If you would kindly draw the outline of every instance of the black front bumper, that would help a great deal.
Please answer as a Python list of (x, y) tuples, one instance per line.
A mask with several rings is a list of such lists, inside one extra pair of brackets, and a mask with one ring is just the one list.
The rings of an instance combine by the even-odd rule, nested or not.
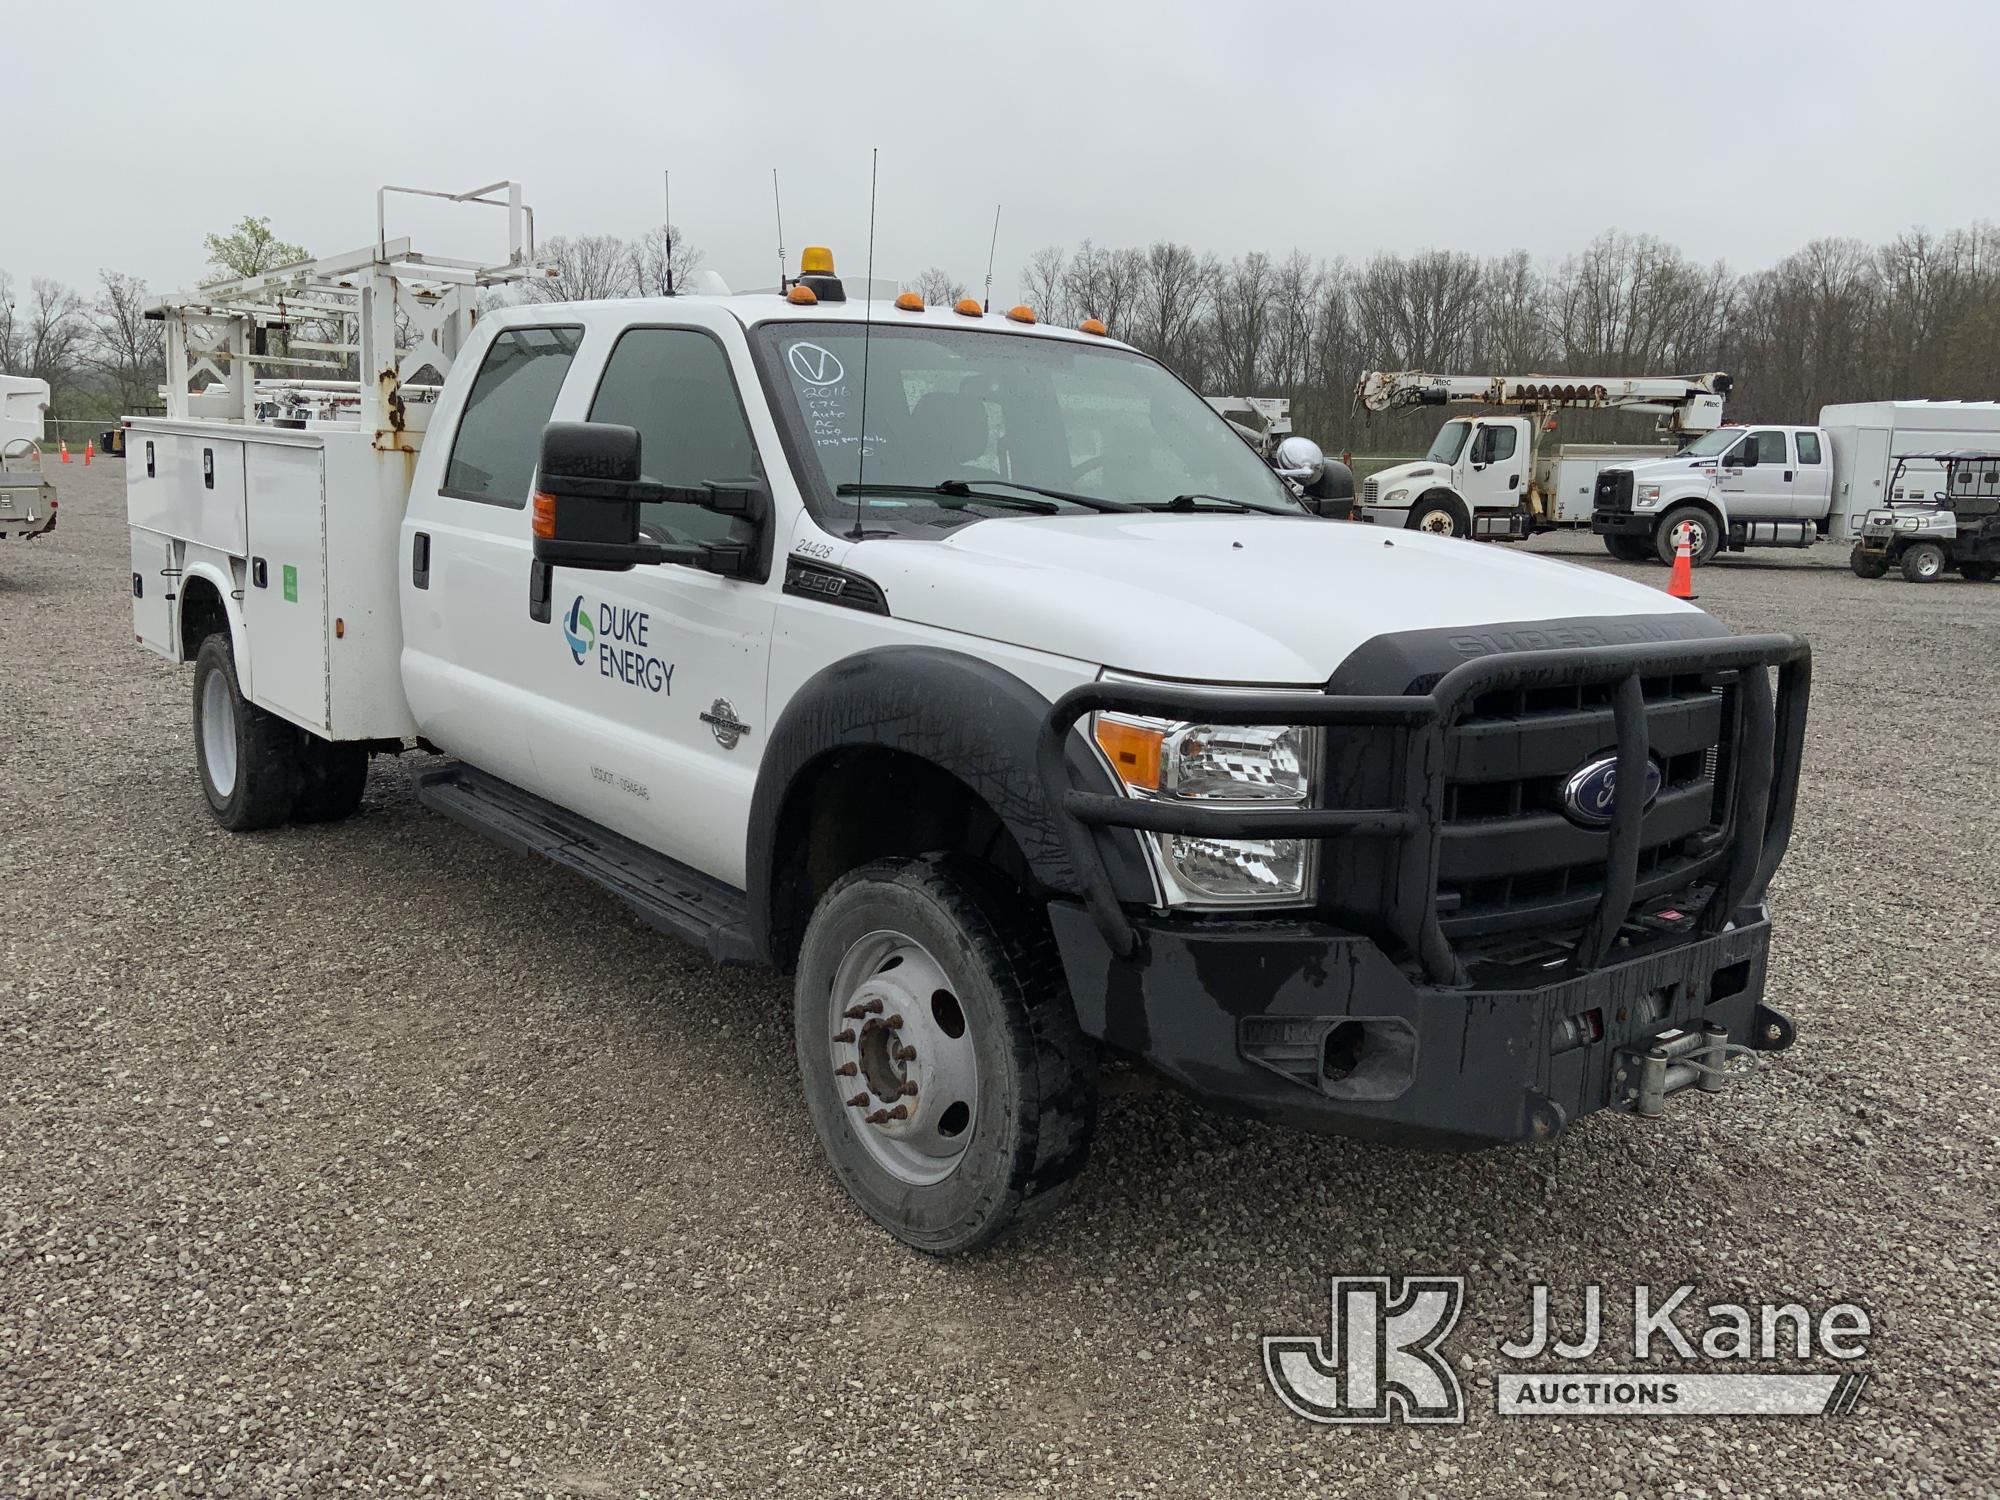
[(1659, 519), (1658, 515), (1641, 512), (1597, 509), (1592, 512), (1591, 529), (1594, 534), (1650, 538)]
[(1791, 1025), (1761, 1006), (1770, 929), (1763, 919), (1585, 973), (1523, 982), (1520, 988), (1447, 989), (1416, 984), (1369, 940), (1313, 921), (1140, 920), (1142, 940), (1131, 957), (1116, 957), (1081, 906), (1057, 902), (1050, 913), (1083, 1030), (1148, 1062), (1179, 1085), (1234, 1109), (1316, 1133), (1452, 1146), (1549, 1139), (1580, 1116), (1608, 1107), (1631, 1107), (1638, 1087), (1632, 1059), (1662, 1032), (1720, 1025), (1731, 1042), (1764, 1050), (1789, 1044)]
[[(1810, 679), (1810, 651), (1797, 636), (1722, 637), (1500, 651), (1415, 677), (1403, 692), (1301, 695), (1100, 681), (1069, 691), (1051, 707), (1038, 750), (1045, 794), (1062, 819), (1084, 902), (1055, 901), (1049, 909), (1084, 1029), (1206, 1095), (1312, 1129), (1336, 1133), (1508, 1140), (1550, 1137), (1578, 1115), (1626, 1101), (1632, 1058), (1663, 1031), (1699, 1032), (1764, 1049), (1789, 1044), (1791, 1025), (1761, 1005), (1768, 934), (1762, 898), (1792, 830)], [(1614, 749), (1617, 785), (1643, 785), (1654, 750), (1686, 717), (1652, 692), (1663, 673), (1699, 676), (1727, 729), (1713, 766), (1718, 821), (1694, 838), (1695, 851), (1668, 876), (1648, 865), (1651, 817), (1640, 799), (1620, 799), (1600, 831), (1552, 830), (1602, 872), (1583, 892), (1501, 910), (1507, 948), (1492, 947), (1493, 923), (1446, 899), (1443, 885), (1486, 825), (1444, 824), (1457, 767), (1531, 750), (1534, 742), (1479, 708), (1496, 692), (1545, 693), (1592, 685), (1604, 706), (1573, 714), (1589, 744)], [(1370, 776), (1328, 776), (1322, 806), (1230, 809), (1084, 791), (1071, 783), (1065, 751), (1072, 728), (1096, 709), (1223, 724), (1315, 723), (1328, 735), (1328, 768), (1359, 759)], [(1106, 872), (1103, 843), (1122, 829), (1231, 839), (1310, 838), (1322, 841), (1319, 908), (1265, 919), (1146, 913), (1121, 905)]]

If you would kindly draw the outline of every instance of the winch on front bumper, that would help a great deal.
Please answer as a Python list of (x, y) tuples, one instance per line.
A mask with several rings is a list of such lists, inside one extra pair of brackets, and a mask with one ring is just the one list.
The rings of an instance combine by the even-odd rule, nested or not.
[[(1475, 657), (1396, 694), (1243, 694), (1104, 681), (1073, 690), (1052, 707), (1041, 743), (1043, 784), (1064, 820), (1085, 903), (1053, 903), (1051, 916), (1084, 1029), (1199, 1092), (1312, 1130), (1355, 1135), (1503, 1140), (1549, 1138), (1578, 1116), (1606, 1106), (1652, 1113), (1678, 1088), (1721, 1085), (1724, 1048), (1778, 1049), (1791, 1043), (1792, 1024), (1761, 1001), (1769, 933), (1762, 896), (1790, 835), (1809, 687), (1810, 652), (1796, 636), (1721, 638), (1562, 648)], [(1083, 791), (1070, 784), (1060, 751), (1073, 724), (1096, 709), (1229, 724), (1309, 723), (1326, 727), (1327, 772), (1314, 807), (1232, 811)], [(1319, 901), (1314, 912), (1263, 918), (1127, 912), (1113, 892), (1098, 841), (1123, 828), (1219, 837), (1323, 839)], [(1582, 755), (1613, 749), (1619, 785), (1663, 784), (1656, 799), (1619, 799), (1604, 829), (1583, 829), (1545, 810), (1542, 787)]]

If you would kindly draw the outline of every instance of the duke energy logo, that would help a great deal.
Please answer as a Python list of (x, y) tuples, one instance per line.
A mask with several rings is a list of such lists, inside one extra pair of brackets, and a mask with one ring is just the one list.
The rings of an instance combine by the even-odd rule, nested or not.
[(622, 604), (600, 603), (593, 611), (579, 594), (563, 620), (563, 634), (568, 648), (579, 667), (595, 662), (600, 676), (652, 693), (670, 696), (674, 666), (649, 650), (650, 614)]
[(590, 615), (585, 608), (583, 596), (578, 595), (564, 621), (563, 630), (567, 643), (578, 665), (582, 665), (592, 653), (596, 638), (596, 630)]

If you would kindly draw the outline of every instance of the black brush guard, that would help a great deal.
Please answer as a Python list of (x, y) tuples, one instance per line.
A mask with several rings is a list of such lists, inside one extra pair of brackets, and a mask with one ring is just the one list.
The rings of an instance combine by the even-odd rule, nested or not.
[[(1715, 889), (1690, 936), (1718, 934), (1743, 908), (1759, 903), (1788, 843), (1793, 823), (1810, 680), (1810, 649), (1799, 636), (1774, 634), (1684, 642), (1570, 648), (1492, 655), (1464, 662), (1446, 673), (1428, 693), (1393, 696), (1251, 692), (1101, 681), (1073, 688), (1051, 706), (1038, 742), (1038, 772), (1050, 807), (1058, 809), (1087, 910), (1115, 956), (1129, 958), (1140, 944), (1138, 932), (1117, 899), (1095, 833), (1105, 827), (1219, 839), (1395, 840), (1402, 846), (1391, 888), (1382, 891), (1382, 921), (1432, 984), (1463, 987), (1467, 971), (1442, 927), (1436, 894), (1450, 731), (1480, 695), (1498, 690), (1611, 684), (1619, 786), (1644, 786), (1650, 751), (1643, 678), (1671, 674), (1730, 674), (1736, 688), (1735, 722), (1723, 728), (1729, 751), (1716, 774), (1728, 778), (1727, 813), (1715, 870)], [(1072, 784), (1063, 754), (1067, 736), (1080, 719), (1096, 710), (1238, 726), (1275, 724), (1400, 731), (1401, 794), (1391, 806), (1228, 809), (1080, 790)], [(1645, 799), (1619, 798), (1606, 834), (1604, 883), (1570, 958), (1571, 972), (1588, 972), (1605, 965), (1631, 910), (1638, 878)]]

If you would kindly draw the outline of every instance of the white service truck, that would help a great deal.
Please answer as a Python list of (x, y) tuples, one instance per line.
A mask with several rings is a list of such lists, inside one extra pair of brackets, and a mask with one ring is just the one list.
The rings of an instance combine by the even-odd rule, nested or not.
[[(1791, 636), (1736, 637), (1698, 610), (1610, 574), (1323, 519), (1164, 366), (1098, 333), (920, 302), (851, 302), (822, 250), (782, 294), (506, 306), (473, 320), (477, 289), (536, 273), (517, 190), (505, 187), (514, 250), (495, 266), (439, 262), (400, 242), (166, 299), (170, 415), (129, 423), (134, 631), (145, 648), (193, 668), (194, 754), (207, 807), (233, 831), (354, 814), (374, 756), (412, 753), (421, 802), (485, 836), (556, 861), (714, 959), (793, 973), (798, 1065), (809, 1113), (836, 1176), (865, 1211), (910, 1245), (938, 1254), (974, 1247), (1060, 1202), (1085, 1166), (1102, 1054), (1134, 1058), (1204, 1098), (1316, 1132), (1451, 1142), (1542, 1141), (1606, 1107), (1652, 1117), (1682, 1088), (1719, 1089), (1734, 1051), (1789, 1046), (1793, 1025), (1763, 999), (1770, 928), (1764, 893), (1791, 831), (1810, 674), (1806, 644)], [(352, 415), (259, 421), (255, 327), (347, 306), (363, 372)]]
[(47, 481), (39, 445), (44, 436), (51, 389), (46, 381), (35, 377), (0, 375), (0, 541), (33, 539), (51, 531), (56, 526), (58, 505), (55, 487)]
[(1608, 464), (1667, 456), (1673, 447), (1593, 444), (1546, 445), (1539, 440), (1562, 410), (1615, 410), (1654, 415), (1676, 446), (1719, 426), (1732, 378), (1720, 372), (1689, 377), (1617, 377), (1526, 375), (1441, 375), (1412, 370), (1364, 373), (1357, 386), (1356, 400), (1365, 410), (1378, 413), (1418, 407), (1462, 404), (1496, 408), (1498, 413), (1447, 419), (1423, 459), (1384, 468), (1369, 476), (1363, 486), (1361, 516), (1371, 523), (1453, 537), (1516, 540), (1549, 528), (1590, 525), (1596, 476)]
[(1807, 547), (1824, 538), (1840, 543), (1857, 543), (1869, 512), (1901, 502), (1922, 503), (1944, 483), (1942, 462), (1914, 456), (1898, 471), (1900, 457), (1991, 447), (2000, 437), (2000, 402), (1898, 400), (1825, 406), (1816, 425), (1758, 424), (1718, 428), (1695, 439), (1674, 455), (1646, 462), (1609, 465), (1595, 479), (1591, 524), (1612, 555), (1623, 560), (1672, 562), (1676, 536), (1686, 534), (1696, 563), (1721, 553), (1768, 546)]

